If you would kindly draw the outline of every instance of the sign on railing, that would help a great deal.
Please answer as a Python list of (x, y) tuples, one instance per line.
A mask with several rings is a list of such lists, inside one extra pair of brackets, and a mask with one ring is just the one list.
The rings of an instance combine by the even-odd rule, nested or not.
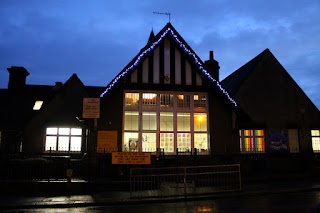
[(112, 152), (112, 164), (151, 164), (151, 153), (149, 152)]

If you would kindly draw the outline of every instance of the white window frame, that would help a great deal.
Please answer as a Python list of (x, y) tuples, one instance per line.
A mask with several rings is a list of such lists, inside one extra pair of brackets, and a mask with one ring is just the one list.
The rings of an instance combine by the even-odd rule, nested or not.
[[(164, 153), (167, 154), (176, 154), (177, 150), (177, 138), (178, 133), (187, 133), (191, 135), (191, 144), (190, 150), (185, 148), (177, 151), (180, 152), (190, 152), (195, 149), (194, 142), (194, 134), (203, 133), (207, 135), (206, 144), (203, 149), (197, 149), (197, 154), (209, 154), (210, 147), (209, 136), (209, 126), (208, 97), (207, 93), (200, 92), (196, 93), (175, 92), (161, 91), (133, 91), (125, 90), (123, 96), (125, 98), (127, 93), (139, 93), (139, 107), (132, 109), (132, 107), (126, 105), (126, 101), (124, 101), (123, 112), (124, 116), (126, 112), (133, 111), (139, 112), (139, 126), (138, 130), (125, 130), (125, 118), (123, 118), (123, 134), (122, 151), (128, 151), (128, 145), (126, 139), (125, 134), (136, 133), (138, 134), (138, 149), (135, 151), (146, 151), (155, 153), (160, 147), (160, 134), (173, 134), (173, 138), (174, 144), (173, 149)], [(143, 130), (142, 119), (142, 113), (146, 112), (156, 112), (157, 127), (156, 130)], [(169, 112), (173, 113), (173, 130), (171, 131), (160, 130), (160, 112)], [(142, 133), (156, 133), (156, 149), (150, 150), (142, 150)], [(190, 113), (190, 131), (177, 131), (177, 113)], [(205, 130), (200, 130), (196, 131), (194, 128), (194, 115), (198, 113), (204, 113), (207, 117), (206, 122), (206, 126)], [(190, 103), (190, 107), (178, 107), (177, 99), (179, 95), (190, 95), (191, 98)], [(160, 105), (161, 101), (160, 99), (160, 95), (173, 95), (173, 106), (164, 107)], [(142, 104), (143, 100), (147, 93), (153, 94), (157, 95), (156, 99), (156, 103), (154, 106), (154, 102), (150, 102), (150, 107), (146, 106)], [(205, 96), (205, 104), (201, 107), (194, 107), (193, 97), (196, 95), (201, 96)]]
[[(80, 153), (82, 148), (83, 140), (82, 136), (83, 132), (83, 129), (79, 127), (69, 127), (55, 126), (51, 126), (53, 127), (48, 127), (46, 128), (45, 139), (44, 148), (44, 152), (65, 153), (65, 152), (70, 153)], [(77, 139), (78, 141), (80, 138), (80, 146), (72, 147), (71, 145), (73, 141), (74, 143), (73, 139)], [(59, 144), (66, 139), (68, 140), (63, 143), (67, 143), (68, 147), (59, 147)], [(47, 143), (49, 143), (49, 138), (51, 138), (54, 140), (51, 142), (56, 143), (52, 146), (47, 146)], [(82, 132), (78, 134), (74, 134), (71, 132), (74, 132), (72, 130), (80, 131)], [(48, 132), (50, 130), (48, 129), (55, 130), (57, 131), (52, 133)], [(62, 130), (68, 130), (68, 133), (61, 133)]]

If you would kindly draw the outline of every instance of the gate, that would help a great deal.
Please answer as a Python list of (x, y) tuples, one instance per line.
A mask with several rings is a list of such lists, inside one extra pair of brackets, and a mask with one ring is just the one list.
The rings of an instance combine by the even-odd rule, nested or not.
[(182, 196), (187, 196), (199, 194), (206, 194), (233, 191), (241, 191), (241, 181), (240, 164), (234, 164), (232, 165), (199, 166), (185, 167), (177, 167), (155, 168), (131, 168), (130, 173), (130, 196), (135, 198), (142, 197), (159, 197)]

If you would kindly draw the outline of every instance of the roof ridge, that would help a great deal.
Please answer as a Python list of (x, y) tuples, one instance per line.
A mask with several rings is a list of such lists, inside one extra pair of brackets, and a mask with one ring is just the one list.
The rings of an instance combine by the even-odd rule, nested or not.
[(243, 84), (243, 83), (251, 74), (257, 65), (267, 53), (272, 54), (268, 47), (266, 49), (261, 52), (253, 58), (239, 68), (233, 72), (223, 80), (221, 82), (224, 87), (229, 91), (231, 95), (234, 95), (236, 92), (238, 87)]

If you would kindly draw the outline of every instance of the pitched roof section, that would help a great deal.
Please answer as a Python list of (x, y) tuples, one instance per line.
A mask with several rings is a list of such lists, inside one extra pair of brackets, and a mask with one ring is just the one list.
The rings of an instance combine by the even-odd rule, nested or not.
[(241, 67), (237, 70), (228, 76), (222, 81), (221, 82), (222, 86), (227, 89), (227, 90), (231, 96), (234, 96), (237, 91), (242, 84), (252, 72), (258, 63), (261, 61), (265, 54), (272, 54), (268, 48), (266, 49), (254, 58)]
[[(0, 99), (5, 101), (1, 102), (0, 113), (1, 118), (0, 121), (0, 130), (13, 130), (22, 129), (28, 121), (38, 114), (42, 110), (47, 106), (50, 105), (51, 100), (64, 90), (69, 90), (69, 85), (77, 83), (80, 87), (84, 87), (89, 97), (99, 97), (101, 90), (105, 88), (103, 87), (84, 86), (82, 82), (75, 73), (63, 84), (51, 85), (25, 85), (24, 89), (20, 91), (12, 91), (8, 89), (0, 89)], [(34, 111), (33, 106), (37, 100), (43, 101), (43, 105), (39, 111)]]
[(152, 39), (152, 42), (149, 41), (145, 47), (141, 49), (141, 50), (137, 55), (108, 85), (103, 93), (99, 96), (102, 97), (106, 94), (125, 76), (129, 73), (133, 72), (136, 67), (142, 62), (145, 57), (157, 47), (163, 40), (167, 36), (171, 36), (173, 39), (184, 52), (193, 59), (193, 62), (196, 66), (204, 75), (210, 82), (214, 83), (216, 89), (218, 89), (229, 101), (233, 106), (237, 106), (237, 103), (232, 99), (228, 93), (216, 79), (214, 79), (204, 67), (204, 63), (202, 61), (189, 46), (174, 28), (171, 23), (167, 23), (165, 27)]

